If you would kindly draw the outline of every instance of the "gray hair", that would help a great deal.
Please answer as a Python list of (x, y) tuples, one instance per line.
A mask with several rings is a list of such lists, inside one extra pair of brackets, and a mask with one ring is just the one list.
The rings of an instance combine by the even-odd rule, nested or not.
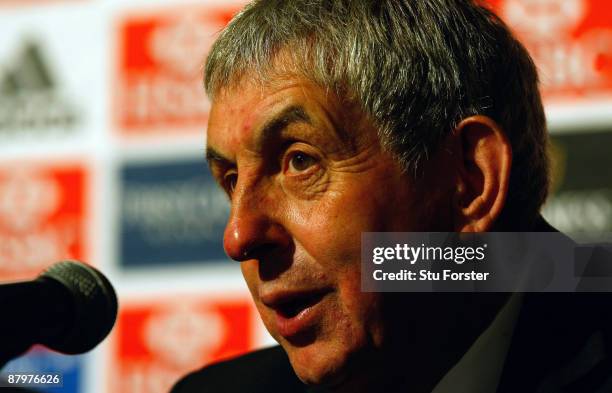
[[(548, 168), (546, 123), (539, 92), (536, 68), (524, 47), (515, 39), (501, 20), (485, 7), (468, 0), (256, 0), (245, 7), (230, 23), (213, 46), (205, 67), (205, 85), (211, 100), (222, 89), (238, 84), (246, 74), (262, 81), (287, 73), (301, 76), (358, 105), (377, 126), (382, 146), (392, 152), (406, 171), (418, 173), (420, 163), (436, 151), (442, 139), (465, 117), (480, 114), (491, 117), (505, 130), (514, 151), (509, 191), (501, 221), (519, 227), (527, 227), (535, 220), (548, 192)], [(281, 55), (290, 61), (278, 62)]]

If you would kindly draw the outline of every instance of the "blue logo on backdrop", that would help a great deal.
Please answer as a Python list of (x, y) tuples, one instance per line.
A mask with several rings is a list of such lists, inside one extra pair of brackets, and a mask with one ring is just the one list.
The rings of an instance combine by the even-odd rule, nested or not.
[(224, 228), (229, 214), (229, 204), (225, 195), (216, 184), (202, 159), (148, 164), (128, 164), (121, 171), (122, 190), (121, 194), (120, 263), (126, 267), (156, 264), (181, 263), (201, 261), (218, 261), (227, 259), (223, 249), (222, 241)]
[(3, 368), (2, 373), (7, 374), (11, 372), (20, 372), (44, 374), (60, 374), (62, 377), (62, 387), (44, 387), (40, 385), (32, 389), (37, 392), (46, 393), (77, 393), (84, 392), (86, 388), (82, 387), (84, 355), (77, 356), (65, 355), (49, 351), (40, 347), (36, 347), (26, 354), (10, 362)]

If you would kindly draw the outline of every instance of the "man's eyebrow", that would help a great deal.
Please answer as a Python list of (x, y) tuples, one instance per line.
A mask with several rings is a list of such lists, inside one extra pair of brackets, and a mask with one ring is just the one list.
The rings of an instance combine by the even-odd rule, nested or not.
[(308, 124), (312, 124), (311, 118), (308, 115), (303, 107), (299, 105), (290, 105), (282, 110), (271, 119), (266, 122), (259, 133), (255, 144), (260, 150), (265, 143), (265, 142), (275, 137), (283, 130), (291, 124), (300, 122)]
[(213, 162), (217, 163), (226, 164), (233, 164), (233, 161), (228, 158), (224, 156), (213, 148), (211, 147), (207, 147), (206, 150), (205, 156), (206, 160), (210, 166)]
[[(311, 124), (311, 119), (308, 115), (303, 107), (298, 105), (290, 105), (275, 115), (263, 125), (255, 141), (255, 145), (260, 150), (265, 143), (280, 133), (284, 129), (292, 123), (301, 122)], [(210, 146), (206, 148), (206, 159), (209, 165), (214, 163), (226, 165), (235, 165), (234, 161), (225, 156)]]

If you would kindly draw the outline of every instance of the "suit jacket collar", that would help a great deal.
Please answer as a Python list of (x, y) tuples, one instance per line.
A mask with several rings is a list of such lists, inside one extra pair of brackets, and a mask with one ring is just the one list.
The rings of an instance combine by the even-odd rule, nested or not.
[[(513, 340), (506, 359), (506, 363), (498, 389), (498, 393), (533, 392), (597, 392), (604, 388), (612, 373), (609, 342), (612, 335), (610, 312), (612, 303), (611, 293), (530, 293), (525, 295), (525, 300), (515, 328)], [(548, 232), (556, 230), (540, 217), (534, 231)]]

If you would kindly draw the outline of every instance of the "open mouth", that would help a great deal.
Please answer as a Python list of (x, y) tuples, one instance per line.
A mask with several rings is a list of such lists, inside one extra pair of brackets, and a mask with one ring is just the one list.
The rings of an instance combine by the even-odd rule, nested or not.
[(274, 309), (284, 318), (292, 318), (296, 316), (301, 312), (306, 309), (318, 303), (327, 292), (317, 292), (319, 293), (314, 293), (292, 297), (286, 301), (279, 304), (275, 305)]
[(330, 287), (322, 288), (306, 290), (282, 290), (270, 292), (261, 295), (261, 300), (265, 306), (274, 311), (275, 316), (273, 329), (280, 335), (289, 340), (303, 339), (322, 317), (322, 310), (321, 305), (325, 300), (326, 296), (334, 289)]

